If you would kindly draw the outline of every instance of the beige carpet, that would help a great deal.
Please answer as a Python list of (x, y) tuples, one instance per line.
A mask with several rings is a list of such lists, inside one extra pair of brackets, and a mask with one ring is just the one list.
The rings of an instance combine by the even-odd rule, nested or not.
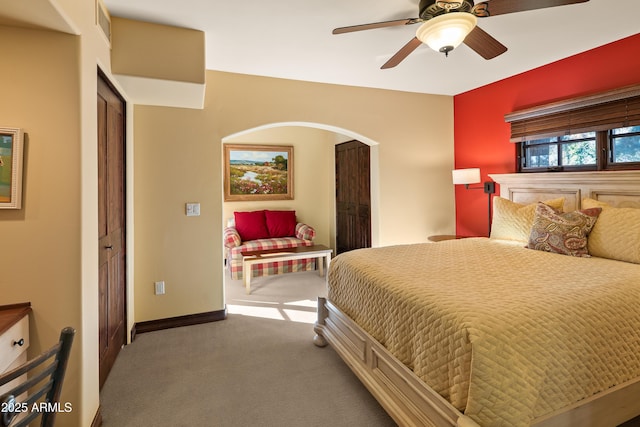
[(251, 295), (246, 295), (240, 281), (227, 280), (226, 299), (229, 315), (225, 321), (148, 333), (139, 335), (135, 342), (122, 350), (101, 393), (103, 423), (104, 427), (151, 426), (282, 426), (395, 426), (395, 424), (330, 347), (318, 348), (312, 344), (317, 295), (325, 295), (324, 279), (312, 272), (254, 279)]

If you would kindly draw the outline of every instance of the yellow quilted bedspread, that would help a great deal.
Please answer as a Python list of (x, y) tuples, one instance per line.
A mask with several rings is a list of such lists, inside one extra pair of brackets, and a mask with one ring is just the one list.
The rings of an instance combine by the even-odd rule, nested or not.
[(360, 325), (437, 392), (482, 426), (527, 426), (534, 419), (640, 375), (640, 265), (597, 258), (579, 258), (525, 249), (522, 245), (481, 238), (359, 250), (340, 255), (332, 261), (329, 278), (329, 300)]

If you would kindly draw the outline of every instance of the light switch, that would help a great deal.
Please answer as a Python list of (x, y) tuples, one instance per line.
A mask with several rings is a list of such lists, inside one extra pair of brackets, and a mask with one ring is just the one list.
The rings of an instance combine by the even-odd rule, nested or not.
[(186, 215), (189, 216), (199, 216), (200, 214), (200, 203), (186, 203)]

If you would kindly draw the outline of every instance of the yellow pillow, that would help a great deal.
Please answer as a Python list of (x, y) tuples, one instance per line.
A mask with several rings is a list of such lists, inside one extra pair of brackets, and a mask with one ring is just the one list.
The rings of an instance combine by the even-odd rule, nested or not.
[(601, 207), (602, 211), (596, 223), (588, 236), (588, 252), (593, 256), (618, 260), (640, 264), (640, 209), (632, 208), (617, 208), (605, 203), (586, 197), (582, 202), (582, 208), (586, 209), (594, 207)]
[[(493, 217), (490, 238), (495, 239), (518, 241), (528, 243), (532, 227), (537, 203), (533, 203), (527, 205), (516, 203), (501, 197), (495, 197), (493, 201)], [(562, 211), (564, 203), (564, 198), (558, 198), (542, 202), (558, 211)]]

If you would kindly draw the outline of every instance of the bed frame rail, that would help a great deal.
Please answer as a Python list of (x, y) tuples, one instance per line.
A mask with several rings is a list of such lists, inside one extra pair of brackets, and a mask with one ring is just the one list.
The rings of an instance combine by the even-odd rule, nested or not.
[[(314, 327), (315, 335), (314, 344), (320, 348), (330, 344), (339, 355), (398, 425), (404, 427), (480, 427), (475, 421), (464, 415), (429, 387), (372, 337), (324, 297), (318, 297), (318, 318)], [(532, 421), (531, 427), (565, 427), (569, 426), (592, 427), (609, 427), (618, 425), (640, 414), (640, 377), (602, 392), (592, 397)]]
[(314, 328), (316, 335), (313, 343), (322, 348), (329, 343), (399, 426), (416, 427), (479, 427), (477, 423), (465, 416), (438, 394), (428, 387), (414, 373), (401, 363), (371, 336), (356, 325), (354, 321), (342, 313), (322, 296), (318, 301), (318, 319)]

